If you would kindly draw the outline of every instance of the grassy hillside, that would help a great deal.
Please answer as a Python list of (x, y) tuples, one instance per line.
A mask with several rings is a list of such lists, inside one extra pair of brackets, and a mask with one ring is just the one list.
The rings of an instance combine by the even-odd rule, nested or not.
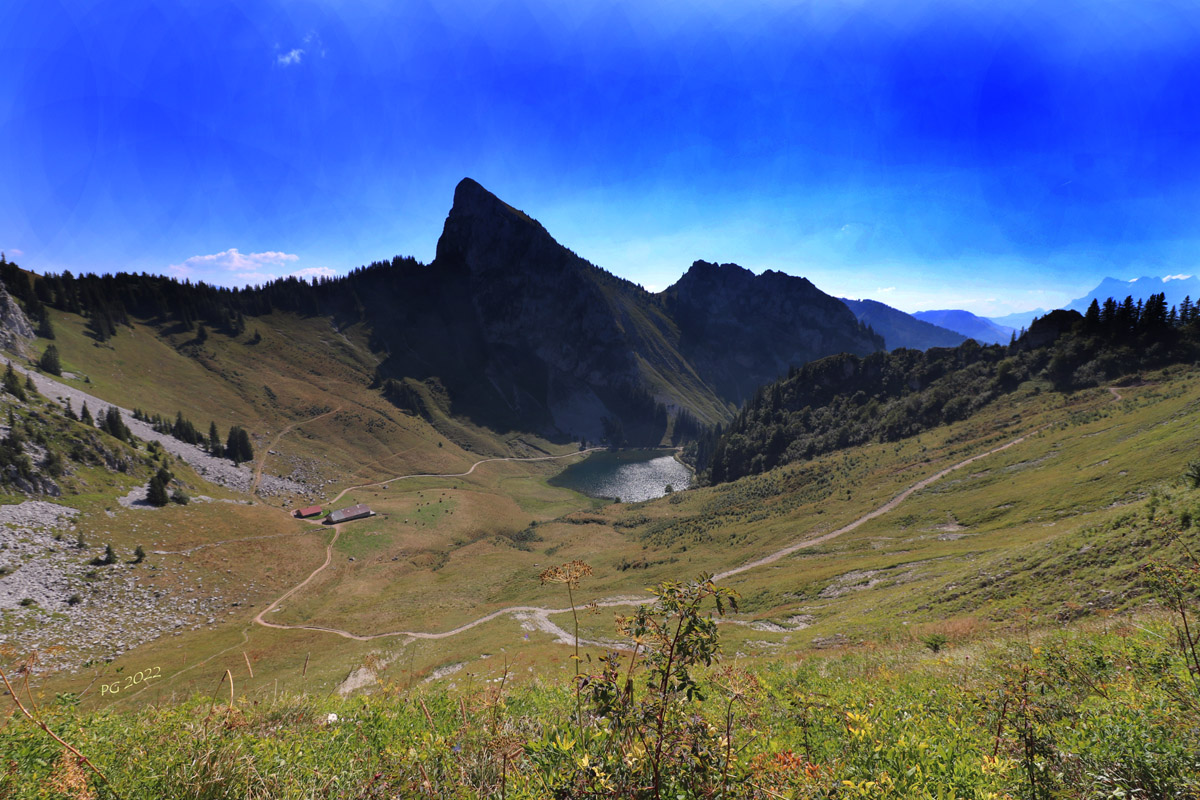
[[(404, 472), (444, 472), (465, 470), (474, 459), (468, 454), (511, 454), (510, 446), (492, 433), (448, 416), (434, 386), (419, 385), (418, 390), (427, 397), (428, 420), (403, 412), (371, 388), (376, 361), (359, 326), (337, 331), (327, 319), (299, 317), (281, 312), (260, 318), (238, 338), (214, 332), (201, 344), (192, 332), (170, 334), (137, 322), (101, 344), (88, 335), (84, 317), (49, 309), (65, 374), (76, 376), (64, 382), (117, 404), (173, 418), (177, 411), (206, 431), (209, 421), (216, 421), (222, 433), (235, 424), (250, 430), (267, 471), (286, 476), (297, 469), (335, 487), (365, 482)], [(286, 438), (281, 458), (265, 452)], [(38, 353), (51, 342), (39, 339), (34, 346)]]
[[(742, 595), (741, 610), (721, 631), (730, 651), (779, 657), (827, 648), (905, 640), (916, 630), (968, 639), (1011, 627), (1031, 614), (1043, 621), (1139, 608), (1146, 594), (1139, 568), (1149, 554), (1169, 553), (1168, 532), (1192, 535), (1163, 511), (1194, 501), (1178, 481), (1200, 436), (1189, 422), (1200, 400), (1200, 373), (1178, 368), (1133, 387), (1059, 395), (1032, 384), (991, 406), (987, 414), (903, 442), (870, 445), (725, 485), (684, 491), (654, 502), (605, 505), (546, 483), (560, 462), (493, 462), (463, 478), (405, 480), (351, 492), (338, 503), (369, 502), (379, 516), (347, 525), (332, 549), (330, 565), (266, 616), (275, 624), (338, 629), (364, 642), (321, 631), (267, 629), (253, 623), (254, 615), (321, 566), (332, 531), (289, 521), (265, 507), (245, 507), (242, 522), (231, 522), (218, 510), (181, 509), (187, 528), (171, 535), (180, 544), (215, 543), (190, 555), (152, 557), (163, 570), (175, 562), (255, 585), (216, 625), (151, 643), (108, 664), (51, 680), (56, 688), (78, 691), (100, 675), (149, 663), (162, 666), (163, 680), (147, 691), (158, 700), (186, 696), (250, 658), (256, 675), (240, 682), (249, 690), (301, 688), (296, 671), (308, 660), (303, 685), (311, 690), (330, 692), (366, 664), (418, 681), (454, 664), (476, 664), (468, 671), (495, 676), (506, 659), (520, 657), (526, 677), (566, 662), (569, 653), (527, 613), (504, 615), (446, 638), (413, 640), (407, 633), (438, 634), (514, 605), (565, 609), (563, 588), (538, 582), (545, 567), (579, 558), (595, 570), (574, 595), (578, 602), (642, 596), (655, 582), (738, 567), (786, 546), (835, 532), (936, 472), (1026, 435), (1024, 441), (948, 474), (856, 529), (721, 581)], [(580, 618), (585, 639), (616, 640), (612, 612), (601, 609)], [(296, 535), (219, 544), (249, 530)], [(109, 526), (118, 531), (136, 512), (121, 512)], [(559, 612), (545, 618), (566, 627), (571, 616)], [(1154, 521), (1138, 509), (1154, 504)]]

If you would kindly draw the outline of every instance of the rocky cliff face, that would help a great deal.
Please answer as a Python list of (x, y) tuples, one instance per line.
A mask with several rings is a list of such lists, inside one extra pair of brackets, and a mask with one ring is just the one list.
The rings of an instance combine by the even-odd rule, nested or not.
[(25, 313), (0, 283), (0, 349), (24, 356), (28, 354), (27, 344), (34, 338), (35, 332), (33, 327)]
[(460, 182), (431, 266), (396, 269), (385, 298), (362, 298), (365, 306), (375, 306), (376, 335), (390, 355), (381, 369), (382, 378), (438, 378), (452, 399), (452, 409), (491, 427), (566, 434), (599, 440), (616, 426), (630, 442), (655, 443), (665, 430), (668, 408), (686, 408), (701, 421), (720, 422), (756, 387), (813, 358), (844, 351), (866, 353), (883, 346), (864, 331), (846, 307), (802, 279), (774, 273), (756, 277), (739, 267), (698, 264), (666, 294), (654, 295), (591, 264), (558, 243), (536, 220), (500, 200), (473, 180)]
[(665, 305), (680, 328), (680, 350), (721, 396), (739, 405), (761, 385), (785, 375), (790, 368), (824, 356), (844, 352), (864, 355), (883, 348), (883, 339), (869, 332), (842, 302), (820, 291), (809, 280), (769, 270), (758, 276), (735, 264), (715, 264), (697, 260), (679, 281), (664, 292)]
[(464, 323), (471, 326), (480, 345), (476, 354), (478, 379), (488, 385), (520, 420), (535, 422), (538, 428), (600, 439), (603, 418), (625, 416), (620, 396), (641, 385), (633, 349), (614, 312), (612, 295), (627, 296), (642, 291), (635, 286), (611, 277), (556, 242), (539, 222), (506, 204), (468, 178), (458, 185), (431, 270), (440, 276), (459, 283), (469, 310)]

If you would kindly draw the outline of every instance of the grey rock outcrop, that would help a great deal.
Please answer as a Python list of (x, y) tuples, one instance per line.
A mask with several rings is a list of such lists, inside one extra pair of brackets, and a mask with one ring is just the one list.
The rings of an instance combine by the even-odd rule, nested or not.
[(28, 342), (34, 338), (35, 331), (30, 321), (24, 312), (3, 286), (0, 283), (0, 349), (23, 356), (28, 356)]

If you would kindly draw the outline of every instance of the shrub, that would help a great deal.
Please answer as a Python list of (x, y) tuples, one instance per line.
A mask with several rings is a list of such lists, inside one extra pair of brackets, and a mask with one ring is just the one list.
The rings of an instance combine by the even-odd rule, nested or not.
[(111, 544), (106, 544), (105, 553), (103, 557), (97, 557), (91, 560), (89, 563), (94, 566), (105, 566), (115, 564), (117, 561), (117, 556)]
[(933, 633), (921, 639), (924, 646), (936, 654), (949, 642), (948, 637), (940, 633)]

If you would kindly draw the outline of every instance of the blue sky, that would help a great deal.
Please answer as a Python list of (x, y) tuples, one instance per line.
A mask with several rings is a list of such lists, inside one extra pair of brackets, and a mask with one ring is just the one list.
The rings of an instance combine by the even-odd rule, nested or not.
[(334, 274), (396, 253), (431, 259), (457, 181), (467, 175), (541, 221), (558, 240), (600, 266), (654, 289), (665, 288), (697, 258), (804, 275), (829, 293), (877, 299), (907, 310), (955, 307), (991, 314), (1062, 304), (1092, 288), (1103, 276), (1195, 274), (1200, 233), (1200, 4), (1173, 0), (1039, 2), (784, 0), (402, 2), (62, 2), (0, 3), (0, 250), (33, 271), (149, 271), (231, 284), (287, 274)]

